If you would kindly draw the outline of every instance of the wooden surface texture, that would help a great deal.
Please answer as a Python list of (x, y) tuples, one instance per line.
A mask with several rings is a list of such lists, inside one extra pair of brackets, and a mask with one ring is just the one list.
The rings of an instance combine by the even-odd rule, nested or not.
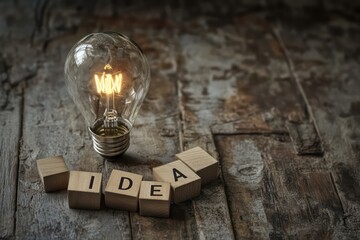
[[(75, 0), (71, 1), (49, 0), (2, 0), (0, 6), (0, 239), (312, 239), (360, 239), (360, 19), (359, 14), (360, 4), (355, 1), (291, 1), (287, 0), (249, 1), (149, 1)], [(151, 65), (151, 83), (149, 91), (131, 133), (131, 144), (127, 153), (116, 162), (105, 161), (95, 153), (84, 119), (76, 108), (65, 87), (63, 68), (67, 53), (76, 42), (90, 32), (115, 31), (129, 36), (141, 46)], [(219, 161), (219, 178), (202, 188), (200, 196), (182, 203), (171, 205), (170, 218), (143, 217), (137, 213), (103, 208), (98, 211), (69, 209), (65, 190), (49, 194), (45, 193), (36, 166), (36, 159), (62, 155), (69, 169), (103, 173), (103, 190), (113, 168), (143, 175), (145, 180), (152, 180), (152, 168), (175, 160), (175, 154), (199, 145)]]

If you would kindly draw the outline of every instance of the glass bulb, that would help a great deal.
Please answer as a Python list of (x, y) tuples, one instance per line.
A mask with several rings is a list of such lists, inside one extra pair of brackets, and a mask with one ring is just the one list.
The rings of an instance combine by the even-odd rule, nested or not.
[(107, 32), (103, 33), (93, 33), (85, 37), (73, 46), (66, 59), (65, 66), (65, 78), (68, 91), (80, 111), (85, 119), (92, 137), (94, 149), (101, 155), (107, 158), (113, 158), (124, 153), (129, 146), (129, 134), (135, 119), (148, 90), (150, 81), (150, 69), (145, 56), (137, 44), (124, 35), (112, 32)]

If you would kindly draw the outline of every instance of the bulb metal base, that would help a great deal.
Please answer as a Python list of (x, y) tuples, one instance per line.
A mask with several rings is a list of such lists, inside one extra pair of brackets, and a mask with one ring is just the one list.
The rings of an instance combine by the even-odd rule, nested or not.
[(99, 154), (105, 158), (109, 160), (114, 160), (125, 152), (128, 148), (130, 144), (129, 128), (123, 123), (119, 121), (117, 127), (112, 129), (108, 129), (104, 127), (104, 120), (98, 120), (93, 126), (89, 128), (89, 130), (92, 136), (94, 150)]

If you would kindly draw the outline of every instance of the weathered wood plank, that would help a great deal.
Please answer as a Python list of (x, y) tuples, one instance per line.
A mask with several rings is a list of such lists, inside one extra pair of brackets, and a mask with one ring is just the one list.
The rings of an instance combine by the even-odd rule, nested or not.
[[(285, 25), (281, 32), (290, 53), (290, 60), (294, 59), (296, 72), (284, 62), (284, 49), (274, 37), (271, 28), (263, 18), (255, 15), (235, 16), (247, 9), (261, 9), (266, 6), (278, 7), (298, 13), (306, 9), (321, 9), (317, 2), (256, 1), (196, 3), (192, 1), (170, 4), (159, 1), (148, 3), (137, 1), (130, 3), (116, 3), (111, 1), (82, 4), (82, 1), (39, 1), (35, 4), (31, 1), (20, 0), (15, 2), (5, 1), (0, 4), (7, 11), (0, 18), (0, 42), (7, 46), (2, 50), (10, 65), (11, 85), (28, 79), (25, 91), (24, 140), (20, 157), (19, 191), (16, 236), (20, 238), (155, 238), (231, 238), (235, 237), (262, 238), (357, 238), (360, 228), (359, 187), (359, 116), (358, 45), (359, 25), (335, 18), (306, 29)], [(102, 30), (113, 30), (122, 32), (134, 38), (149, 56), (154, 74), (149, 96), (132, 133), (130, 151), (117, 163), (104, 163), (91, 148), (91, 141), (63, 85), (62, 69), (64, 58), (71, 45), (87, 33)], [(171, 219), (144, 218), (135, 213), (107, 210), (96, 212), (68, 210), (65, 191), (52, 194), (43, 194), (34, 165), (34, 159), (63, 153), (69, 166), (80, 170), (103, 171), (105, 184), (113, 167), (145, 175), (145, 179), (151, 179), (151, 168), (173, 160), (175, 152), (199, 145), (206, 149), (215, 157), (220, 153), (225, 184), (220, 180), (204, 188), (201, 197), (172, 207)], [(317, 131), (325, 142), (324, 146), (326, 162), (320, 157), (294, 155), (293, 144), (303, 153), (317, 153), (319, 149)], [(9, 99), (0, 98), (0, 104), (15, 104), (7, 120), (17, 117), (19, 95), (10, 95)], [(301, 81), (305, 95), (298, 94), (293, 77)], [(296, 116), (299, 125), (286, 128), (286, 120)], [(14, 141), (1, 140), (1, 146), (15, 148)], [(341, 213), (336, 192), (338, 191), (346, 214)], [(330, 2), (324, 7), (333, 10), (335, 5), (349, 6)], [(292, 145), (287, 134), (288, 129), (294, 141)], [(9, 232), (13, 227), (7, 224), (5, 232)], [(315, 119), (316, 132), (310, 127)], [(239, 202), (249, 208), (239, 208)], [(29, 46), (32, 41), (38, 46)], [(9, 195), (14, 195), (15, 186)], [(217, 143), (215, 148), (213, 134)], [(293, 18), (294, 22), (303, 21)]]
[(128, 214), (124, 212), (117, 212), (110, 210), (103, 210), (95, 212), (84, 210), (69, 210), (67, 202), (66, 191), (49, 194), (44, 193), (36, 168), (35, 160), (44, 157), (59, 155), (63, 155), (69, 168), (79, 170), (101, 172), (103, 168), (103, 161), (92, 149), (90, 138), (81, 115), (75, 108), (74, 104), (68, 94), (63, 81), (63, 59), (53, 58), (42, 65), (36, 78), (31, 81), (25, 91), (24, 110), (23, 141), (20, 155), (17, 219), (16, 237), (21, 238), (37, 238), (44, 239), (81, 237), (86, 238), (101, 238), (105, 237), (114, 238), (130, 238), (131, 234)]
[[(187, 105), (198, 104), (197, 99), (192, 99), (195, 101), (188, 101), (187, 92), (190, 90), (202, 91), (203, 86), (199, 76), (196, 71), (189, 71), (189, 68), (196, 69), (202, 66), (203, 61), (193, 61), (186, 55), (190, 52), (200, 58), (206, 58), (205, 54), (210, 46), (204, 46), (208, 49), (201, 49), (198, 47), (202, 46), (203, 40), (197, 36), (190, 36), (182, 35), (180, 38), (180, 45), (182, 53), (183, 63), (181, 67), (182, 76), (179, 80), (180, 107), (182, 111), (181, 115), (183, 128), (180, 137), (181, 147), (185, 150), (192, 147), (199, 146), (206, 150), (216, 158), (216, 151), (213, 142), (210, 127), (206, 121), (198, 122), (197, 119), (198, 116), (196, 112), (187, 109)], [(225, 192), (220, 180), (216, 180), (213, 184), (206, 186), (202, 189), (201, 195), (192, 201), (194, 208), (200, 239), (211, 239), (224, 238), (229, 239), (234, 238), (231, 222), (229, 214)], [(191, 117), (196, 118), (196, 126), (192, 126), (189, 122)], [(208, 113), (211, 109), (204, 109)], [(190, 47), (193, 49), (188, 49)]]
[(266, 239), (269, 235), (269, 228), (270, 228), (262, 201), (262, 196), (259, 190), (263, 175), (264, 163), (260, 150), (250, 141), (238, 141), (237, 145), (233, 139), (239, 140), (239, 137), (234, 138), (230, 138), (215, 137), (219, 151), (221, 164), (222, 166), (224, 182), (226, 187), (230, 211), (232, 219), (235, 235), (237, 239), (249, 239), (253, 238), (260, 239)]
[(229, 203), (236, 237), (240, 239), (285, 239), (290, 238), (309, 239), (330, 238), (337, 231), (343, 227), (342, 214), (342, 207), (332, 182), (331, 176), (325, 167), (324, 159), (317, 157), (296, 156), (292, 148), (292, 144), (288, 136), (258, 136), (242, 135), (240, 136), (216, 136), (216, 141), (220, 154), (224, 179), (229, 198)]
[[(174, 35), (172, 31), (163, 31), (161, 26), (167, 27), (167, 20), (160, 17), (157, 9), (139, 9), (135, 12), (131, 11), (116, 18), (102, 17), (96, 22), (101, 26), (106, 26), (108, 30), (117, 30), (121, 27), (122, 31), (137, 42), (144, 52), (151, 66), (151, 81), (150, 88), (130, 136), (131, 145), (125, 155), (116, 162), (106, 162), (104, 176), (108, 175), (113, 168), (120, 169), (143, 175), (145, 180), (152, 180), (152, 174), (151, 169), (156, 166), (170, 162), (175, 160), (175, 154), (179, 152), (179, 145), (178, 128), (179, 114), (177, 91), (177, 85), (175, 76), (177, 69), (177, 61), (176, 46), (174, 42)], [(136, 239), (150, 238), (157, 239), (196, 238), (197, 228), (191, 203), (190, 201), (177, 205), (171, 204), (170, 219), (142, 217), (136, 212), (130, 213), (132, 237)], [(148, 18), (144, 19), (140, 11), (146, 11)], [(132, 23), (127, 26), (122, 21)], [(137, 28), (137, 33), (131, 30)]]
[(22, 91), (23, 85), (18, 83), (29, 76), (29, 71), (26, 71), (23, 66), (16, 65), (17, 72), (13, 72), (13, 64), (19, 64), (18, 59), (19, 54), (13, 53), (22, 48), (17, 41), (29, 41), (34, 29), (34, 25), (31, 21), (33, 16), (33, 10), (25, 7), (19, 15), (17, 8), (22, 2), (5, 1), (1, 1), (0, 6), (2, 13), (0, 17), (0, 44), (2, 48), (0, 51), (0, 129), (1, 136), (0, 141), (0, 206), (1, 211), (0, 218), (0, 239), (10, 239), (14, 237), (16, 224), (15, 219), (15, 214), (17, 207), (17, 197), (19, 149), (22, 127), (22, 109), (23, 100)]
[(295, 151), (300, 155), (313, 154), (322, 154), (323, 152), (321, 141), (313, 124), (314, 123), (306, 122), (301, 123), (295, 122), (287, 122), (286, 126), (289, 132), (289, 134), (293, 143)]
[[(128, 168), (133, 172), (137, 172), (145, 175), (146, 180), (152, 180), (152, 173), (151, 169), (156, 166), (170, 162), (175, 160), (174, 155), (179, 152), (179, 147), (177, 126), (178, 116), (177, 109), (175, 81), (166, 83), (164, 76), (154, 76), (152, 82), (154, 91), (149, 94), (148, 100), (144, 105), (144, 110), (139, 118), (132, 135), (132, 145), (126, 155), (135, 159), (140, 159), (141, 165), (128, 163)], [(131, 213), (132, 230), (134, 239), (142, 239), (149, 235), (153, 239), (160, 239), (195, 238), (197, 229), (191, 202), (188, 201), (178, 205), (172, 204), (171, 207), (170, 219), (164, 219), (143, 217), (136, 213)], [(159, 91), (157, 83), (163, 86)], [(159, 110), (154, 110), (154, 102)], [(147, 109), (152, 109), (152, 111), (146, 110)]]
[(358, 140), (359, 136), (359, 110), (356, 106), (360, 100), (359, 91), (360, 87), (358, 59), (360, 26), (335, 15), (329, 16), (325, 20), (318, 21), (313, 28), (303, 29), (300, 25), (296, 27), (292, 25), (283, 23), (280, 31), (293, 73), (301, 85), (308, 100), (311, 113), (324, 145), (325, 158), (332, 170), (332, 176), (345, 211), (343, 216), (346, 226), (337, 236), (358, 237), (360, 232), (360, 193), (359, 189), (360, 183), (359, 177), (360, 171)]
[[(185, 149), (198, 145), (208, 150), (213, 156), (217, 157), (211, 130), (215, 134), (228, 134), (251, 133), (259, 134), (270, 133), (282, 134), (286, 132), (285, 121), (288, 115), (296, 113), (300, 119), (304, 119), (306, 115), (303, 110), (300, 98), (290, 77), (286, 62), (272, 33), (270, 26), (260, 17), (250, 15), (234, 18), (230, 23), (218, 21), (214, 27), (210, 24), (196, 24), (195, 19), (180, 37), (183, 63), (179, 87), (181, 95), (182, 116), (184, 121), (182, 141)], [(193, 201), (200, 228), (199, 232), (206, 238), (215, 238), (221, 235), (232, 238), (231, 220), (226, 220), (222, 228), (212, 228), (216, 223), (229, 218), (227, 206), (218, 206), (218, 203), (226, 201), (226, 195), (220, 181), (205, 189), (200, 197)], [(231, 212), (231, 218), (233, 222), (240, 217), (239, 212)], [(227, 196), (231, 197), (234, 192), (228, 192)], [(277, 98), (280, 94), (283, 98)]]
[[(1, 183), (0, 192), (0, 207), (1, 211), (0, 218), (0, 238), (9, 238), (14, 235), (15, 222), (16, 200), (17, 177), (19, 146), (21, 130), (22, 96), (17, 94), (13, 91), (5, 92), (5, 87), (6, 83), (3, 78), (1, 85), (0, 106), (0, 132), (2, 137), (0, 139), (0, 185)], [(5, 74), (3, 71), (1, 74)]]

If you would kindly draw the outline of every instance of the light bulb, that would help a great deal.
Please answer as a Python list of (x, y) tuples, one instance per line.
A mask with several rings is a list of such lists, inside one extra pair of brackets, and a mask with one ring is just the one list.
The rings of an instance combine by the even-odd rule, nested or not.
[(112, 32), (107, 32), (103, 33), (93, 33), (85, 37), (73, 46), (66, 59), (65, 66), (65, 78), (68, 91), (80, 111), (85, 119), (89, 130), (91, 134), (95, 151), (104, 157), (109, 159), (114, 158), (122, 154), (128, 149), (130, 142), (129, 134), (135, 119), (148, 90), (150, 81), (150, 69), (145, 56), (137, 44), (124, 35)]

